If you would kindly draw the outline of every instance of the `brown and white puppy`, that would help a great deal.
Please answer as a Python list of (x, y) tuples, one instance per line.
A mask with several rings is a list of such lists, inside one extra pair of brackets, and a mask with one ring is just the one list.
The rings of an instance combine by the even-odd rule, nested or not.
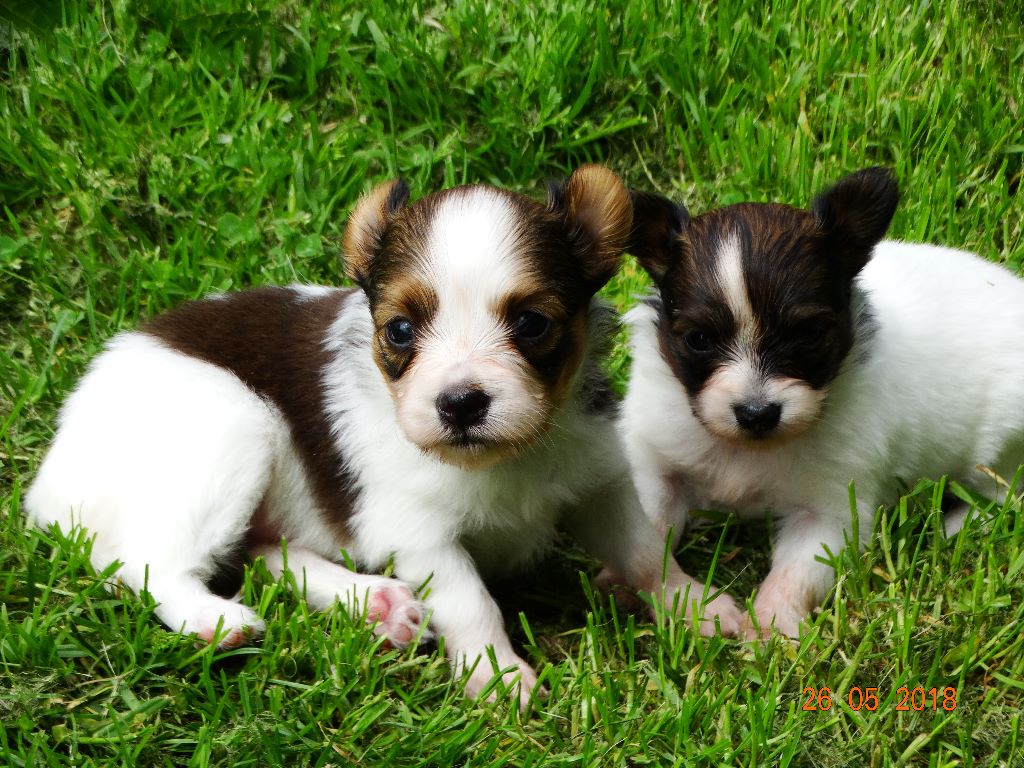
[[(683, 207), (659, 196), (637, 193), (631, 249), (658, 286), (658, 297), (630, 312), (634, 364), (621, 425), (644, 510), (664, 532), (672, 528), (677, 541), (692, 509), (726, 509), (759, 517), (770, 511), (780, 518), (771, 571), (759, 589), (753, 606), (761, 633), (772, 627), (796, 637), (801, 621), (825, 598), (835, 578), (826, 553), (838, 553), (852, 533), (849, 486), (855, 484), (860, 545), (871, 532), (874, 511), (920, 478), (947, 475), (1001, 499), (1008, 489), (977, 469), (982, 464), (1010, 481), (1024, 457), (1024, 283), (1009, 271), (969, 253), (936, 246), (883, 241), (897, 204), (897, 185), (887, 169), (869, 168), (847, 176), (818, 196), (809, 211), (778, 204), (741, 204), (710, 211), (691, 220)], [(723, 631), (754, 633), (734, 605), (728, 605), (720, 620)]]
[[(292, 571), (312, 606), (325, 609), (339, 601), (377, 622), (374, 630), (400, 645), (414, 640), (425, 618), (412, 590), (426, 584), (426, 608), (457, 670), (471, 669), (467, 690), (477, 692), (494, 676), (485, 651), (490, 647), (507, 682), (520, 678), (523, 702), (536, 682), (534, 671), (512, 649), (500, 612), (480, 576), (523, 567), (549, 546), (557, 525), (568, 529), (630, 586), (657, 593), (671, 606), (688, 584), (674, 563), (663, 576), (663, 544), (639, 507), (613, 424), (599, 353), (607, 341), (608, 311), (592, 296), (615, 273), (631, 222), (630, 198), (617, 176), (599, 165), (580, 168), (544, 204), (488, 186), (460, 186), (409, 204), (402, 182), (383, 183), (362, 200), (352, 215), (344, 240), (348, 274), (362, 290), (302, 286), (258, 289), (191, 302), (111, 341), (65, 404), (55, 440), (26, 498), (27, 509), (37, 524), (83, 525), (96, 537), (91, 555), (98, 568), (120, 560), (119, 580), (136, 590), (149, 590), (167, 626), (225, 646), (238, 645), (264, 628), (259, 615), (238, 600), (217, 597), (207, 587), (220, 562), (243, 546), (250, 556), (262, 556), (273, 573)], [(371, 573), (393, 559), (396, 579), (352, 572), (340, 565), (342, 549)]]

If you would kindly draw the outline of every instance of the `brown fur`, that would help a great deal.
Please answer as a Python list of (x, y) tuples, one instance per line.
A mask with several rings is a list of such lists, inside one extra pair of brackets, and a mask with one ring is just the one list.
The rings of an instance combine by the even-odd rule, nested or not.
[(402, 180), (392, 180), (377, 185), (370, 193), (360, 200), (350, 216), (343, 238), (346, 274), (354, 282), (362, 286), (368, 277), (371, 265), (381, 247), (380, 241), (395, 213), (404, 205), (408, 195), (408, 189)]
[(564, 189), (568, 217), (586, 236), (593, 250), (585, 265), (586, 278), (592, 283), (599, 282), (602, 286), (616, 272), (632, 225), (632, 207), (629, 195), (618, 176), (608, 169), (598, 165), (584, 165), (571, 175)]
[[(508, 190), (490, 190), (502, 196), (514, 213), (509, 228), (524, 276), (514, 292), (499, 299), (491, 312), (509, 328), (509, 343), (525, 361), (523, 375), (533, 380), (533, 389), (543, 393), (544, 406), (553, 408), (563, 404), (572, 392), (587, 346), (587, 317), (592, 295), (615, 273), (633, 220), (629, 194), (616, 175), (602, 166), (588, 165), (577, 170), (563, 186), (551, 188), (546, 206)], [(365, 290), (370, 301), (376, 335), (374, 347), (375, 361), (389, 382), (393, 397), (400, 397), (400, 378), (415, 369), (416, 342), (407, 349), (396, 349), (386, 340), (387, 323), (397, 318), (407, 318), (420, 333), (428, 327), (437, 308), (437, 297), (430, 285), (427, 239), (438, 208), (457, 196), (471, 194), (475, 187), (461, 187), (440, 192), (408, 205), (394, 204), (405, 197), (393, 181), (376, 186), (355, 208), (344, 240), (348, 273)], [(548, 334), (535, 342), (526, 343), (514, 337), (515, 320), (523, 310), (539, 311), (552, 322)], [(608, 406), (608, 387), (596, 387), (602, 408)]]
[[(345, 476), (342, 459), (334, 447), (320, 376), (330, 357), (322, 344), (350, 291), (338, 290), (321, 296), (304, 297), (287, 288), (267, 287), (187, 303), (149, 321), (140, 329), (175, 350), (225, 368), (242, 380), (249, 388), (275, 405), (286, 418), (297, 450), (305, 466), (315, 497), (328, 521), (347, 537), (346, 525), (354, 502), (351, 479)], [(281, 533), (260, 528), (259, 536), (275, 538)]]

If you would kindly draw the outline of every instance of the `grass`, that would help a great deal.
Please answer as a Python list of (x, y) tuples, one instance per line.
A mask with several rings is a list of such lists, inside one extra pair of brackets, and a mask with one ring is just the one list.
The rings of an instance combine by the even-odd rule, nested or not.
[[(25, 529), (19, 503), (53, 431), (57, 407), (106, 338), (145, 317), (211, 291), (290, 281), (339, 282), (338, 253), (346, 212), (369, 184), (401, 174), (418, 194), (460, 182), (485, 181), (540, 195), (543, 182), (585, 161), (606, 161), (633, 185), (669, 193), (697, 211), (746, 198), (806, 204), (816, 189), (854, 168), (880, 163), (894, 167), (905, 191), (892, 234), (974, 249), (1020, 273), (1024, 265), (1024, 90), (1023, 4), (795, 0), (776, 4), (627, 2), (611, 8), (585, 0), (416, 4), (200, 0), (34, 3), (22, 0), (0, 8), (0, 722), (0, 757), (6, 765), (433, 765), (1024, 766), (1024, 517), (1019, 503), (992, 509), (948, 542), (937, 531), (942, 479), (924, 480), (877, 517), (874, 541), (865, 554), (844, 551), (835, 597), (798, 645), (775, 641), (754, 647), (625, 614), (589, 588), (595, 565), (567, 543), (530, 583), (502, 592), (510, 629), (552, 692), (533, 712), (467, 700), (437, 653), (387, 650), (358, 622), (340, 613), (310, 615), (293, 584), (274, 582), (258, 567), (247, 575), (246, 597), (268, 621), (267, 637), (257, 646), (218, 654), (162, 629), (144, 600), (109, 593), (87, 563), (88, 542)], [(714, 582), (747, 596), (764, 573), (764, 531), (717, 524), (688, 540), (681, 558), (697, 574), (718, 559)], [(900, 686), (957, 690), (956, 710), (897, 711)], [(646, 281), (630, 261), (605, 294), (621, 308), (630, 305)], [(828, 711), (805, 711), (805, 687), (834, 693)], [(853, 710), (848, 697), (876, 686), (879, 708)], [(629, 364), (620, 345), (611, 363), (620, 384)]]

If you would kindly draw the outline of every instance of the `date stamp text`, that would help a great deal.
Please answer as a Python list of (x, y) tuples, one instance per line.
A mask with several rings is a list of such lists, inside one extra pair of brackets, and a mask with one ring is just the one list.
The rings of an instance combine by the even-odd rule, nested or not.
[[(897, 689), (895, 696), (884, 701), (879, 697), (879, 687), (868, 687), (852, 686), (846, 694), (846, 703), (851, 710), (859, 712), (863, 709), (872, 712), (884, 705), (894, 705), (895, 711), (922, 711), (926, 710), (951, 712), (957, 709), (957, 691), (955, 687), (931, 688), (902, 686)], [(805, 711), (829, 711), (836, 702), (836, 697), (830, 688), (806, 686), (802, 692), (803, 705), (801, 709)]]

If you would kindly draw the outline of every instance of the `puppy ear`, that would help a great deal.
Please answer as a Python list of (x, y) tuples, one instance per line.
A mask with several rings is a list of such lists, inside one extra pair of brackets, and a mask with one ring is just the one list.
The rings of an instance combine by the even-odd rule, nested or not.
[(676, 258), (679, 247), (679, 241), (689, 221), (689, 215), (686, 207), (660, 195), (632, 190), (633, 223), (626, 249), (635, 256), (656, 284), (660, 285), (669, 268)]
[(844, 178), (817, 196), (812, 205), (812, 211), (819, 227), (846, 261), (851, 277), (861, 270), (870, 257), (873, 246), (883, 238), (891, 222), (899, 199), (898, 185), (891, 170), (883, 167), (870, 167), (856, 172)]
[(395, 214), (405, 205), (410, 191), (402, 178), (379, 184), (360, 200), (351, 214), (343, 238), (343, 246), (346, 275), (366, 291), (371, 266), (382, 246), (383, 237)]
[(617, 271), (630, 229), (632, 218), (628, 192), (617, 175), (603, 166), (590, 164), (578, 168), (562, 186), (548, 185), (548, 208), (561, 216), (579, 245), (584, 275), (589, 287), (596, 293)]

